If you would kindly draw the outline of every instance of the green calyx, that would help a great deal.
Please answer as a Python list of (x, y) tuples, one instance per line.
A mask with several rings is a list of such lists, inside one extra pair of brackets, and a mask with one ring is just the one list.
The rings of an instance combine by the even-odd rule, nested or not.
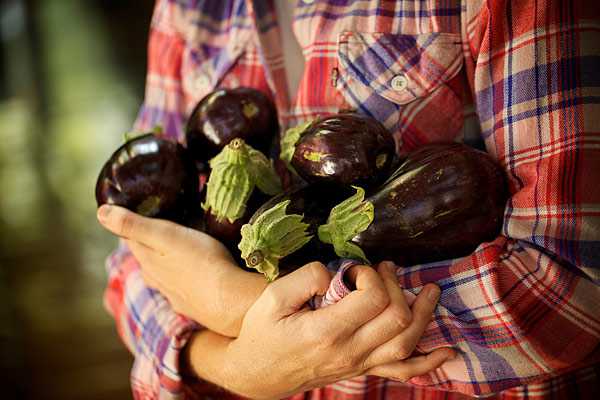
[(284, 162), (286, 166), (291, 172), (296, 173), (296, 172), (291, 163), (292, 158), (294, 154), (296, 144), (300, 138), (304, 133), (308, 127), (312, 124), (313, 120), (312, 120), (296, 126), (292, 128), (289, 128), (281, 138), (280, 145), (280, 158)]
[(334, 207), (331, 211), (326, 224), (319, 226), (318, 231), (319, 240), (324, 243), (332, 244), (335, 252), (339, 257), (357, 259), (362, 261), (369, 262), (363, 250), (351, 241), (356, 235), (364, 231), (370, 225), (374, 218), (374, 207), (372, 203), (364, 200), (365, 191), (362, 188), (353, 186), (357, 192), (352, 196)]
[(238, 246), (247, 266), (263, 273), (269, 282), (275, 280), (279, 274), (279, 260), (288, 255), (298, 250), (311, 240), (312, 236), (307, 233), (308, 224), (302, 222), (303, 216), (295, 214), (286, 215), (286, 209), (291, 200), (285, 200), (262, 213), (252, 224), (246, 224), (242, 226), (241, 231), (242, 238)]
[(255, 187), (269, 195), (275, 195), (282, 191), (280, 180), (271, 163), (263, 154), (245, 143), (242, 139), (236, 138), (229, 143), (217, 156), (210, 160), (210, 165), (212, 170), (207, 183), (207, 190), (206, 201), (202, 205), (203, 209), (212, 213), (219, 222), (225, 218), (232, 223), (244, 215), (247, 202)]

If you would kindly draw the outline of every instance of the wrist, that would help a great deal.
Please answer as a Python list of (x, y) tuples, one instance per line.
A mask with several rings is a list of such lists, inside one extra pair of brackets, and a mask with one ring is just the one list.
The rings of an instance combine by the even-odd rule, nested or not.
[(223, 368), (228, 365), (227, 358), (227, 348), (231, 339), (225, 337), (206, 329), (192, 335), (182, 353), (181, 366), (181, 373), (184, 376), (209, 382), (220, 387), (228, 389), (229, 383), (227, 368)]
[(249, 308), (253, 305), (263, 292), (267, 286), (267, 282), (261, 274), (245, 271), (238, 266), (235, 266), (235, 270), (229, 271), (219, 276), (216, 287), (218, 290), (218, 296), (216, 299), (219, 309), (219, 314), (223, 330), (218, 332), (233, 338), (238, 336), (245, 316)]

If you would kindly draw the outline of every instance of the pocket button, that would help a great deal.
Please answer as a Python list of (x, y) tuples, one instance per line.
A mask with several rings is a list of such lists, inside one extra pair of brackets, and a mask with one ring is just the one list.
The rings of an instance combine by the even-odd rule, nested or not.
[(408, 78), (403, 74), (399, 74), (395, 76), (394, 76), (391, 81), (391, 86), (393, 90), (399, 92), (403, 91), (407, 88), (408, 84)]

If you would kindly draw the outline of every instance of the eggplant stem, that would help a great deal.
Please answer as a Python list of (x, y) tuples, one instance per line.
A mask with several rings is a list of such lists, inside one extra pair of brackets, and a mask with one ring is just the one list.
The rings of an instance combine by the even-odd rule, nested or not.
[(369, 262), (363, 250), (351, 241), (355, 236), (368, 228), (374, 218), (374, 207), (371, 202), (364, 200), (365, 191), (361, 188), (352, 186), (358, 191), (354, 195), (334, 207), (331, 211), (326, 224), (319, 226), (318, 231), (318, 237), (321, 242), (333, 245), (335, 253), (340, 257), (357, 259), (362, 261)]
[(273, 281), (279, 274), (279, 260), (288, 255), (298, 250), (311, 240), (312, 236), (307, 233), (308, 224), (302, 222), (303, 216), (295, 214), (286, 214), (286, 209), (291, 200), (285, 200), (265, 211), (251, 224), (244, 224), (241, 229), (241, 240), (238, 246), (242, 257), (249, 268), (253, 268), (264, 274), (268, 281)]
[(297, 174), (297, 173), (291, 164), (292, 159), (296, 148), (296, 144), (307, 129), (313, 122), (315, 120), (311, 120), (304, 123), (288, 129), (286, 131), (282, 136), (280, 142), (280, 158), (286, 166), (292, 173)]
[(206, 201), (202, 205), (203, 209), (212, 213), (219, 223), (226, 218), (231, 223), (242, 217), (246, 210), (246, 204), (255, 187), (269, 195), (277, 194), (282, 191), (280, 180), (271, 163), (262, 153), (248, 145), (240, 138), (235, 138), (216, 156), (209, 161), (212, 171), (208, 179)]

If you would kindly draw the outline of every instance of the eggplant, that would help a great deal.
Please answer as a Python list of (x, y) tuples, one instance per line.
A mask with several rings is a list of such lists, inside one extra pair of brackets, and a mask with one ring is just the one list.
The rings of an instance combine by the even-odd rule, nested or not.
[(271, 163), (265, 155), (245, 143), (243, 139), (237, 138), (226, 145), (219, 154), (210, 161), (211, 172), (206, 185), (206, 197), (202, 207), (205, 211), (205, 232), (220, 240), (231, 249), (239, 242), (241, 226), (249, 220), (255, 210), (267, 200), (268, 196), (276, 195), (282, 191), (280, 180)]
[(265, 154), (269, 154), (273, 139), (278, 136), (279, 128), (277, 112), (274, 104), (266, 95), (255, 89), (242, 87), (234, 89), (219, 89), (205, 96), (196, 106), (186, 124), (186, 141), (187, 147), (195, 159), (201, 171), (206, 172), (208, 160), (215, 156), (229, 143), (236, 138), (241, 138), (249, 145)]
[(353, 192), (348, 188), (336, 190), (318, 184), (298, 188), (274, 197), (257, 210), (248, 223), (242, 226), (241, 233), (242, 238), (238, 247), (247, 267), (258, 271), (264, 274), (268, 281), (272, 281), (280, 275), (290, 272), (312, 261), (319, 261), (326, 263), (338, 257), (331, 247), (319, 241), (316, 234), (319, 226), (325, 223), (332, 207)]
[(201, 212), (199, 205), (199, 182), (198, 173), (191, 157), (181, 144), (160, 137), (152, 133), (148, 133), (129, 140), (117, 149), (105, 163), (97, 179), (95, 194), (98, 207), (104, 204), (115, 204), (145, 216), (165, 219), (188, 225), (192, 224)]
[(309, 183), (333, 184), (339, 187), (354, 185), (370, 188), (380, 184), (389, 174), (396, 154), (394, 137), (380, 122), (368, 116), (356, 113), (343, 113), (320, 118), (311, 123), (306, 124), (288, 131), (282, 139), (282, 158), (287, 159), (294, 171)]
[(507, 182), (503, 169), (487, 154), (461, 143), (428, 145), (410, 154), (386, 182), (363, 201), (364, 191), (360, 190), (352, 197), (333, 209), (327, 223), (319, 228), (319, 238), (324, 242), (333, 244), (338, 256), (361, 259), (375, 263), (385, 260), (391, 260), (400, 265), (411, 265), (451, 259), (468, 255), (482, 242), (493, 240), (499, 233), (502, 225), (505, 206), (508, 196)]
[(258, 190), (254, 190), (247, 201), (244, 213), (242, 216), (232, 221), (225, 218), (219, 218), (211, 212), (205, 212), (203, 219), (203, 231), (223, 243), (238, 260), (243, 262), (240, 257), (239, 250), (237, 247), (241, 239), (241, 228), (244, 224), (248, 223), (254, 213), (266, 202), (271, 198)]

